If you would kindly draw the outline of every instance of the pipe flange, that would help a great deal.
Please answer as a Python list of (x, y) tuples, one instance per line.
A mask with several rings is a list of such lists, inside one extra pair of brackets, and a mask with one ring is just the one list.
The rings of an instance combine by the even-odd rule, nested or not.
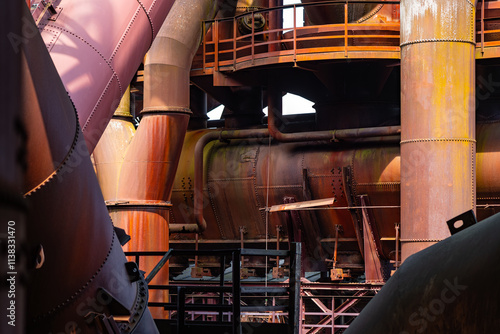
[(476, 43), (472, 40), (460, 39), (451, 38), (449, 39), (423, 39), (401, 43), (400, 45), (401, 49), (402, 47), (414, 44), (432, 43), (447, 42), (464, 43), (471, 44), (476, 47)]
[(192, 113), (190, 109), (188, 108), (182, 107), (166, 106), (163, 106), (159, 107), (147, 107), (142, 110), (140, 114), (142, 115), (159, 114), (170, 114), (174, 113), (191, 115)]
[(142, 200), (141, 200), (119, 200), (115, 201), (105, 201), (107, 208), (122, 208), (139, 207), (143, 207), (156, 208), (168, 210), (172, 207), (172, 203), (169, 201)]
[(457, 138), (451, 137), (453, 138), (423, 138), (417, 139), (405, 140), (400, 142), (401, 145), (410, 143), (427, 142), (463, 142), (476, 143), (476, 140), (471, 138)]
[(441, 241), (445, 239), (400, 239), (400, 242), (405, 243), (415, 243), (430, 242), (434, 242), (436, 243)]

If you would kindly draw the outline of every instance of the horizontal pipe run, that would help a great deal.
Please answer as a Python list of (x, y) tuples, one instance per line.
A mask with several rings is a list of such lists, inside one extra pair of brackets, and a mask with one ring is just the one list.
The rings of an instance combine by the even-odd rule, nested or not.
[[(169, 224), (169, 233), (200, 233), (204, 231), (207, 225), (203, 215), (203, 172), (204, 168), (203, 163), (203, 154), (205, 146), (210, 142), (214, 140), (249, 139), (268, 138), (271, 133), (270, 129), (250, 129), (246, 130), (216, 131), (205, 134), (196, 143), (194, 155), (195, 157), (194, 166), (194, 208), (195, 222), (186, 224)], [(331, 133), (340, 134), (340, 138), (346, 140), (364, 139), (364, 138), (384, 136), (394, 136), (400, 134), (400, 127), (394, 126), (392, 127), (368, 128), (357, 129), (337, 130), (331, 131)], [(292, 141), (320, 141), (332, 138), (324, 135), (327, 131), (306, 133), (286, 134), (282, 135), (295, 135)]]
[(279, 128), (278, 119), (282, 119), (282, 96), (281, 92), (274, 83), (271, 82), (268, 87), (268, 129), (271, 136), (279, 142), (296, 142), (319, 141), (331, 141), (352, 140), (364, 138), (397, 136), (401, 134), (401, 127), (399, 126), (376, 127), (366, 128), (350, 129), (334, 130), (310, 132), (286, 133), (281, 132)]

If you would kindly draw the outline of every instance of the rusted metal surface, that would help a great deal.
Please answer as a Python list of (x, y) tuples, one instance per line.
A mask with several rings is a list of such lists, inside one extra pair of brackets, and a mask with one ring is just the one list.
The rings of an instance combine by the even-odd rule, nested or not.
[[(298, 201), (337, 197), (333, 207), (348, 208), (342, 177), (342, 167), (352, 167), (354, 196), (368, 194), (375, 227), (380, 239), (382, 258), (395, 260), (394, 224), (400, 222), (400, 150), (398, 145), (375, 145), (357, 149), (346, 147), (341, 144), (295, 143), (272, 143), (271, 148), (263, 130), (232, 131), (244, 138), (245, 131), (261, 131), (261, 139), (233, 140), (225, 141), (229, 137), (218, 131), (200, 130), (188, 132), (175, 181), (172, 200), (171, 233), (181, 230), (184, 223), (194, 221), (193, 209), (198, 202), (197, 215), (207, 221), (207, 228), (202, 234), (202, 242), (218, 243), (239, 242), (238, 226), (245, 225), (249, 231), (244, 240), (262, 242), (265, 237), (265, 221), (262, 210), (266, 205), (266, 198), (269, 191), (269, 206), (281, 204), (284, 196), (294, 196)], [(497, 149), (499, 123), (480, 125), (478, 136), (478, 177), (479, 183), (478, 196), (485, 199), (482, 203), (497, 204), (500, 200), (492, 198), (500, 187), (500, 182), (494, 169)], [(339, 210), (321, 210), (300, 212), (307, 231), (321, 238), (335, 238), (334, 224), (342, 224), (344, 229), (339, 254), (341, 258), (344, 251), (357, 249), (352, 217), (347, 209)], [(271, 213), (269, 229), (272, 239), (277, 225), (285, 225), (284, 217)], [(307, 178), (310, 190), (310, 197), (304, 197), (303, 169), (307, 169)], [(195, 185), (195, 170), (202, 171), (203, 181)], [(485, 216), (490, 214), (495, 207), (478, 210)], [(271, 164), (269, 178), (271, 183), (267, 184), (267, 163)], [(205, 148), (194, 153), (196, 145)], [(192, 225), (192, 231), (196, 231), (197, 225)], [(195, 157), (200, 157), (195, 167)]]
[(380, 238), (378, 234), (378, 228), (372, 214), (368, 208), (366, 207), (371, 206), (367, 195), (361, 195), (360, 198), (361, 204), (364, 208), (362, 210), (363, 226), (364, 253), (366, 282), (372, 283), (373, 282), (383, 283), (385, 279), (384, 274), (384, 268), (385, 264), (382, 257), (383, 256)]
[[(213, 18), (216, 11), (216, 2), (211, 0), (195, 2), (176, 2), (160, 30), (147, 56), (145, 65), (143, 117), (137, 131), (126, 152), (121, 168), (116, 197), (116, 202), (109, 202), (112, 217), (116, 225), (124, 229), (133, 239), (124, 247), (128, 251), (167, 251), (169, 247), (168, 209), (172, 186), (189, 120), (189, 69), (201, 37), (201, 28), (200, 21)], [(163, 270), (153, 279), (152, 284), (168, 284), (168, 270)], [(139, 265), (146, 273), (152, 270), (160, 258), (153, 258)], [(166, 299), (166, 293), (155, 291), (151, 296), (151, 300), (159, 302)], [(155, 317), (165, 318), (165, 312), (160, 307), (153, 312)]]
[[(38, 34), (34, 34), (26, 45), (23, 60), (23, 90), (26, 99), (21, 109), (25, 110), (24, 120), (29, 134), (27, 144), (27, 158), (30, 162), (28, 182), (24, 185), (23, 191), (30, 202), (28, 221), (26, 255), (43, 248), (45, 261), (29, 272), (27, 300), (27, 333), (67, 332), (94, 333), (96, 324), (85, 316), (90, 313), (117, 315), (110, 307), (110, 299), (104, 301), (101, 289), (105, 289), (130, 312), (130, 320), (135, 322), (133, 326), (139, 331), (155, 333), (156, 328), (144, 303), (141, 311), (137, 308), (140, 304), (139, 287), (140, 282), (131, 282), (125, 267), (126, 259), (117, 240), (97, 182), (82, 133), (79, 127), (76, 113), (42, 40)], [(23, 20), (27, 25), (25, 31), (37, 30), (26, 8)], [(30, 255), (27, 260), (34, 265), (36, 257)], [(124, 325), (119, 325), (122, 331), (126, 332)], [(30, 163), (38, 161), (38, 167)]]
[(500, 331), (500, 310), (498, 302), (499, 290), (497, 285), (484, 284), (483, 277), (497, 277), (500, 273), (499, 267), (491, 264), (499, 261), (500, 247), (498, 236), (500, 232), (500, 215), (495, 215), (448, 238), (443, 241), (409, 257), (351, 325), (346, 333), (477, 333), (495, 333)]
[(401, 46), (402, 50), (401, 73), (401, 121), (402, 125), (401, 152), (401, 217), (402, 261), (411, 255), (433, 244), (433, 240), (440, 240), (450, 236), (447, 227), (439, 222), (445, 221), (465, 211), (475, 208), (475, 156), (476, 152), (475, 137), (475, 61), (474, 57), (475, 43), (475, 6), (469, 1), (442, 1), (426, 0), (423, 4), (412, 1), (405, 1), (401, 8)]
[[(307, 176), (312, 199), (336, 197), (335, 206), (348, 207), (343, 190), (342, 173), (336, 167), (351, 166), (354, 155), (357, 159), (386, 157), (386, 165), (390, 165), (393, 158), (389, 149), (384, 149), (378, 154), (363, 154), (366, 150), (335, 150), (328, 144), (321, 145), (301, 144), (272, 144), (269, 149), (264, 130), (233, 131), (233, 134), (246, 139), (217, 143), (217, 139), (233, 138), (224, 132), (214, 131), (200, 131), (188, 132), (177, 176), (174, 184), (171, 228), (171, 232), (178, 231), (184, 222), (193, 221), (193, 206), (198, 217), (203, 217), (208, 222), (208, 228), (203, 233), (203, 239), (222, 240), (220, 239), (239, 240), (238, 226), (245, 225), (248, 229), (247, 240), (261, 239), (265, 237), (265, 221), (262, 210), (266, 205), (267, 192), (269, 192), (270, 206), (283, 203), (283, 196), (293, 196), (298, 200), (304, 199), (303, 178), (303, 168), (308, 168)], [(322, 210), (317, 212), (309, 211), (300, 213), (305, 225), (305, 231), (311, 235), (326, 237), (335, 235), (334, 223), (343, 223), (345, 232), (343, 237), (351, 238), (355, 235), (351, 216), (347, 210)], [(371, 176), (366, 173), (359, 174), (364, 184), (375, 184), (379, 180), (395, 183), (400, 171), (391, 177), (388, 170), (374, 168)], [(382, 191), (384, 182), (380, 187), (362, 186), (371, 193), (376, 193), (381, 202), (399, 204), (399, 187), (385, 189), (386, 195)], [(284, 215), (271, 214), (269, 231), (275, 231), (277, 226), (286, 224)], [(398, 210), (387, 209), (380, 213), (382, 217), (394, 211), (391, 226), (399, 219)], [(193, 154), (195, 147), (204, 148), (205, 154), (201, 165), (192, 160), (201, 157), (200, 150)], [(204, 173), (204, 182), (196, 184), (196, 170)], [(391, 227), (381, 230), (384, 236), (393, 236), (395, 230)], [(342, 250), (356, 249), (356, 243), (348, 242)], [(356, 162), (357, 170), (361, 165), (370, 164), (377, 166), (378, 162), (361, 162)], [(248, 131), (255, 132), (257, 139), (246, 137)], [(269, 188), (267, 183), (268, 163), (272, 166), (269, 171)], [(397, 155), (398, 151), (396, 146), (392, 154)], [(393, 248), (388, 248), (386, 257)], [(389, 196), (389, 202), (383, 199)]]
[(47, 11), (43, 17), (38, 18), (38, 26), (61, 78), (76, 107), (89, 151), (92, 152), (133, 76), (159, 29), (174, 1), (170, 0), (162, 1), (147, 0), (139, 2), (135, 0), (121, 1), (104, 1), (95, 0), (82, 2), (74, 0), (57, 0), (53, 2), (59, 12), (56, 21), (51, 21), (51, 14)]

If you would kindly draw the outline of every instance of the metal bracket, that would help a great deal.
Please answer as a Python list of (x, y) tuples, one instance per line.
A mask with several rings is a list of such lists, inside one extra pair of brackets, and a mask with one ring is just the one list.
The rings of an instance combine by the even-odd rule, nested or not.
[(131, 282), (135, 282), (140, 280), (141, 278), (140, 272), (138, 267), (136, 263), (134, 262), (128, 262), (126, 263), (125, 264), (126, 270), (128, 274), (130, 281)]
[(453, 235), (477, 223), (477, 221), (473, 210), (469, 210), (469, 211), (463, 213), (447, 221), (448, 228), (449, 228), (451, 235)]

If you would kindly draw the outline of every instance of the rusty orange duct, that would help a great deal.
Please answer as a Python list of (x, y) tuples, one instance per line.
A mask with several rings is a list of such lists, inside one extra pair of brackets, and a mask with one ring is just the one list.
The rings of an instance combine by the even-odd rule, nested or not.
[[(143, 279), (132, 283), (125, 266), (127, 261), (114, 232), (95, 175), (77, 118), (76, 112), (67, 94), (27, 8), (25, 8), (23, 21), (25, 25), (24, 33), (36, 31), (29, 36), (29, 42), (24, 44), (23, 71), (23, 102), (24, 120), (28, 134), (27, 149), (28, 168), (24, 191), (31, 207), (27, 217), (27, 261), (30, 268), (27, 298), (27, 333), (65, 332), (82, 333), (94, 333), (98, 331), (97, 326), (107, 323), (117, 325), (122, 333), (138, 332), (157, 333), (156, 328), (147, 307), (147, 287)], [(127, 313), (131, 316), (118, 326), (110, 316), (121, 316)]]
[[(173, 0), (89, 0), (85, 1), (69, 0), (53, 0), (46, 5), (53, 3), (57, 13), (53, 14), (49, 11), (34, 10), (33, 14), (48, 49), (65, 86), (78, 112), (81, 125), (89, 151), (92, 152), (103, 132), (127, 87), (159, 29), (173, 3)], [(43, 2), (38, 6), (44, 6)]]
[[(173, 181), (175, 175), (190, 114), (189, 105), (189, 73), (193, 57), (200, 43), (202, 31), (201, 20), (212, 19), (216, 12), (216, 1), (176, 1), (159, 32), (148, 54), (145, 65), (144, 100), (143, 116), (139, 127), (128, 149), (121, 169), (116, 202), (110, 209), (115, 223), (126, 230), (132, 237), (131, 242), (126, 245), (126, 249), (145, 251), (152, 250), (167, 251), (169, 246), (168, 211)], [(153, 258), (140, 263), (144, 271), (150, 271), (158, 260)], [(153, 282), (168, 283), (168, 271), (164, 269)], [(164, 300), (164, 296), (157, 296), (159, 302)], [(157, 310), (160, 315), (162, 310)]]
[(476, 152), (475, 137), (475, 37), (475, 6), (470, 0), (427, 0), (423, 1), (402, 1), (401, 6), (401, 115), (402, 126), (401, 157), (401, 226), (402, 260), (415, 253), (450, 235), (447, 226), (441, 223), (475, 207), (475, 156)]

